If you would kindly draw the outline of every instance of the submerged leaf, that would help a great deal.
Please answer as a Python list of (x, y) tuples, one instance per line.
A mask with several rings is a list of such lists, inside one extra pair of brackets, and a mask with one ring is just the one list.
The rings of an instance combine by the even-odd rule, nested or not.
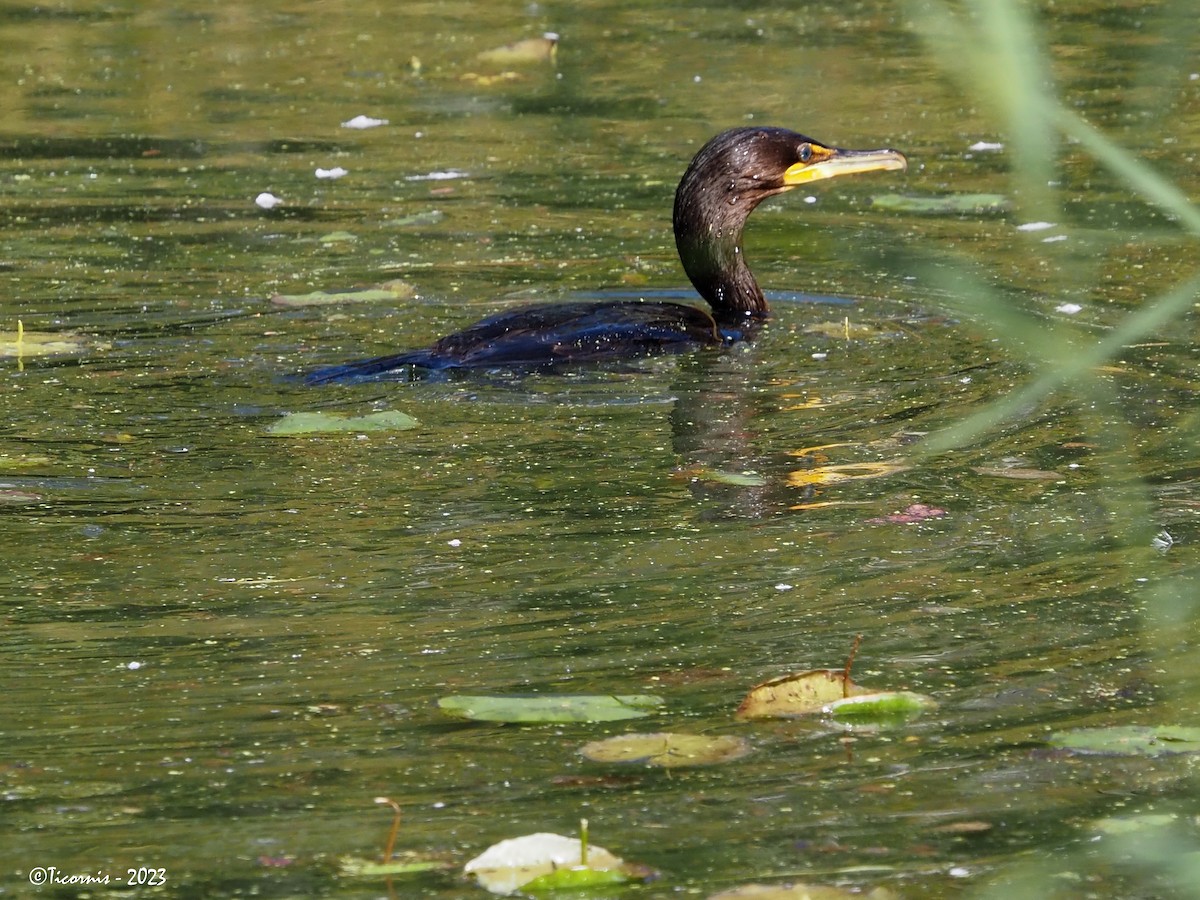
[(720, 764), (740, 758), (751, 752), (751, 747), (745, 739), (737, 736), (709, 736), (661, 732), (627, 734), (585, 744), (580, 750), (582, 755), (595, 762), (630, 764), (640, 764), (659, 767), (676, 767)]
[(708, 470), (708, 481), (742, 487), (753, 487), (764, 486), (768, 483), (764, 477), (752, 472), (734, 472), (722, 470)]
[(471, 72), (465, 73), (459, 77), (463, 81), (479, 87), (487, 87), (521, 80), (522, 76), (516, 72), (508, 70), (493, 75)]
[(1053, 471), (1017, 467), (1001, 466), (994, 467), (973, 467), (972, 471), (978, 474), (991, 477), (998, 477), (1016, 480), (1045, 481), (1064, 481), (1064, 476), (1060, 473)]
[(319, 412), (288, 413), (268, 427), (267, 433), (276, 436), (289, 436), (328, 433), (356, 433), (372, 431), (389, 431), (413, 429), (418, 423), (416, 419), (399, 411), (383, 411), (363, 416), (351, 417)]
[(909, 213), (927, 215), (954, 215), (1000, 213), (1008, 211), (1010, 207), (1008, 199), (1002, 195), (985, 193), (965, 193), (937, 196), (914, 196), (890, 194), (873, 197), (872, 205), (877, 208)]
[(789, 485), (797, 487), (836, 484), (854, 480), (859, 480), (883, 477), (907, 470), (911, 466), (903, 461), (888, 461), (868, 462), (821, 466), (789, 472), (787, 478)]
[(1101, 834), (1112, 836), (1119, 836), (1132, 834), (1143, 835), (1148, 831), (1172, 826), (1180, 823), (1180, 815), (1173, 813), (1137, 813), (1125, 816), (1104, 817), (1093, 822), (1092, 827)]
[(672, 476), (694, 482), (717, 483), (740, 487), (753, 487), (764, 486), (768, 483), (765, 477), (752, 471), (745, 471), (739, 472), (710, 468), (702, 466), (691, 466), (680, 469)]
[(510, 65), (526, 63), (536, 63), (554, 60), (559, 39), (558, 33), (546, 32), (542, 36), (521, 40), (479, 53), (476, 58), (482, 62), (501, 65)]
[(0, 505), (6, 505), (19, 506), (42, 502), (43, 495), (31, 492), (12, 489), (0, 489)]
[(947, 515), (946, 510), (926, 504), (916, 503), (910, 505), (902, 511), (879, 517), (873, 517), (866, 520), (867, 524), (910, 524), (933, 518), (938, 518)]
[(314, 291), (306, 294), (292, 295), (276, 294), (270, 299), (275, 305), (289, 307), (306, 307), (350, 303), (385, 302), (410, 299), (416, 295), (416, 290), (412, 285), (402, 280), (393, 280), (368, 288), (360, 288), (329, 292), (325, 291)]
[(409, 214), (392, 219), (385, 220), (384, 225), (394, 227), (417, 227), (430, 226), (436, 224), (445, 218), (445, 214), (440, 210), (433, 209)]
[(368, 877), (413, 874), (448, 868), (449, 864), (444, 860), (435, 859), (407, 853), (403, 858), (394, 858), (386, 862), (358, 857), (343, 857), (339, 862), (339, 874), (349, 877)]
[(811, 323), (802, 328), (803, 333), (819, 335), (832, 338), (846, 339), (874, 337), (885, 333), (877, 326), (869, 323), (851, 322), (848, 317), (842, 320)]
[(1171, 754), (1200, 752), (1200, 727), (1176, 726), (1118, 726), (1070, 730), (1053, 734), (1049, 741), (1051, 745), (1078, 753), (1153, 757)]
[(49, 465), (53, 462), (50, 457), (42, 454), (31, 454), (9, 455), (5, 453), (0, 453), (0, 472), (41, 468)]
[(317, 242), (323, 244), (351, 243), (358, 240), (357, 236), (352, 232), (345, 230), (339, 230), (327, 233), (317, 238)]
[(897, 896), (887, 888), (878, 887), (866, 893), (831, 886), (796, 883), (776, 885), (749, 884), (710, 895), (708, 900), (893, 900)]
[(523, 723), (554, 722), (560, 723), (613, 721), (647, 716), (665, 703), (661, 697), (653, 695), (529, 695), (487, 696), (451, 695), (438, 699), (438, 705), (445, 713), (456, 717), (480, 721)]

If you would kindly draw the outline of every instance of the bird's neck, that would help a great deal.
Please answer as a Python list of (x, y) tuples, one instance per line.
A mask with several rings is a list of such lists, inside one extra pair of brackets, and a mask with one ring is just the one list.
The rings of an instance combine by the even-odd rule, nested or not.
[(750, 318), (764, 318), (769, 313), (765, 298), (745, 260), (741, 247), (740, 234), (730, 241), (707, 239), (703, 236), (688, 236), (677, 234), (677, 245), (685, 271), (695, 288), (711, 307), (715, 319), (721, 324), (739, 324)]
[(759, 200), (706, 196), (704, 192), (715, 190), (711, 187), (699, 187), (685, 179), (675, 200), (674, 221), (677, 248), (685, 271), (697, 291), (709, 303), (718, 325), (744, 325), (748, 319), (760, 319), (768, 316), (768, 305), (744, 257), (742, 249), (742, 233), (746, 218)]

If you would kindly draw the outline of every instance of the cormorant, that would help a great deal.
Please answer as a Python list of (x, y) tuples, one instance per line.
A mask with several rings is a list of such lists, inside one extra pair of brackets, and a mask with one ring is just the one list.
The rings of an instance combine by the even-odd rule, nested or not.
[(819, 180), (879, 170), (905, 170), (906, 156), (893, 149), (850, 150), (831, 147), (793, 131), (774, 127), (744, 127), (724, 131), (705, 143), (683, 175), (675, 196), (673, 223), (677, 248), (686, 274), (712, 312), (685, 303), (627, 300), (575, 302), (521, 306), (493, 315), (424, 349), (348, 362), (311, 371), (305, 378), (311, 384), (387, 377), (410, 366), (435, 370), (482, 367), (533, 368), (563, 363), (645, 355), (709, 345), (723, 346), (753, 333), (755, 325), (769, 314), (768, 305), (742, 254), (742, 231), (749, 214), (767, 197)]

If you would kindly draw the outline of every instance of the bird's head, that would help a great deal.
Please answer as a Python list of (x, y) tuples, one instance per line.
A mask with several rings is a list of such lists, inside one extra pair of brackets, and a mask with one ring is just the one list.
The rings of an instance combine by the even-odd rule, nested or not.
[(782, 128), (760, 127), (730, 129), (711, 139), (696, 155), (681, 181), (677, 197), (702, 196), (711, 201), (715, 192), (725, 205), (747, 208), (744, 216), (765, 197), (802, 185), (842, 176), (884, 170), (905, 170), (908, 162), (901, 152), (889, 149), (855, 150), (831, 147), (804, 135)]
[(680, 255), (689, 277), (719, 318), (734, 315), (766, 315), (766, 304), (741, 254), (741, 233), (747, 217), (762, 200), (795, 187), (842, 176), (877, 171), (907, 169), (907, 160), (901, 152), (890, 149), (855, 150), (833, 147), (787, 129), (771, 127), (750, 127), (727, 130), (708, 141), (695, 156), (677, 188), (674, 211), (674, 228)]

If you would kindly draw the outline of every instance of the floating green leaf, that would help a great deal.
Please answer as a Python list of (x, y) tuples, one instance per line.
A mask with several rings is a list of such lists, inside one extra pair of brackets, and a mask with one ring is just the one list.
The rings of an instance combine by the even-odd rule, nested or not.
[(578, 890), (650, 877), (653, 872), (635, 864), (628, 864), (604, 848), (593, 845), (584, 846), (580, 839), (549, 833), (536, 833), (498, 842), (464, 865), (464, 873), (475, 878), (486, 890), (498, 894), (508, 894), (518, 890), (525, 892), (542, 892), (558, 890)]
[(627, 734), (585, 744), (579, 751), (588, 759), (597, 762), (624, 764), (639, 764), (666, 768), (720, 764), (743, 757), (751, 752), (750, 744), (743, 738), (736, 736), (710, 736), (661, 732)]
[(1049, 739), (1050, 745), (1078, 753), (1153, 757), (1171, 754), (1200, 752), (1200, 727), (1172, 726), (1121, 726), (1083, 729), (1055, 733)]
[(552, 723), (613, 721), (647, 716), (665, 703), (662, 698), (654, 695), (510, 695), (488, 696), (451, 695), (438, 700), (438, 706), (449, 715), (470, 720), (518, 723)]
[(411, 854), (401, 858), (394, 858), (386, 862), (365, 859), (360, 857), (344, 857), (339, 862), (339, 871), (341, 875), (351, 877), (365, 877), (388, 876), (414, 874), (448, 868), (449, 864), (445, 861)]
[(890, 194), (873, 197), (872, 205), (878, 208), (909, 213), (927, 215), (954, 215), (1000, 213), (1005, 212), (1011, 207), (1008, 199), (1002, 195), (983, 193), (965, 193), (959, 194), (932, 196), (917, 196)]
[(24, 358), (78, 353), (87, 350), (107, 350), (111, 345), (82, 335), (65, 332), (43, 332), (20, 330), (0, 332), (0, 358)]
[(894, 692), (875, 692), (856, 695), (831, 702), (823, 710), (839, 720), (855, 723), (874, 724), (894, 722), (914, 717), (928, 710), (936, 708), (936, 702), (930, 697), (912, 692), (898, 691)]
[(709, 479), (714, 482), (743, 487), (753, 487), (764, 486), (768, 483), (765, 477), (751, 472), (736, 472), (720, 470), (710, 470)]
[(413, 428), (419, 423), (413, 417), (398, 411), (382, 411), (368, 415), (352, 417), (320, 412), (289, 413), (268, 427), (267, 433), (276, 436), (289, 436), (324, 433), (351, 433), (404, 430)]
[(5, 472), (17, 470), (35, 469), (51, 465), (52, 461), (50, 457), (42, 454), (32, 454), (10, 455), (0, 452), (0, 470)]
[(577, 891), (609, 885), (626, 883), (632, 879), (621, 870), (599, 869), (588, 866), (559, 867), (552, 871), (537, 877), (520, 886), (523, 893), (549, 893), (557, 891)]

